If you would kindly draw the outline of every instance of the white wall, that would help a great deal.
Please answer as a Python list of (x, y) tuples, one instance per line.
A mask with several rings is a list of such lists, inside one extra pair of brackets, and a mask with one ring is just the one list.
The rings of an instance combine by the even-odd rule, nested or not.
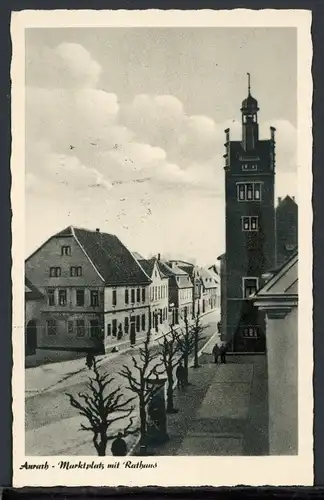
[(269, 404), (269, 452), (273, 455), (289, 455), (298, 453), (298, 310), (296, 306), (286, 317), (275, 319), (267, 316), (267, 334), (268, 376)]

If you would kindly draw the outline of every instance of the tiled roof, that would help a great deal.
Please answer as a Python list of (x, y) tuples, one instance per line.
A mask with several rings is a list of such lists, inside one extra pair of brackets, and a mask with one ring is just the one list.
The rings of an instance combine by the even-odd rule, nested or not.
[(204, 268), (199, 268), (198, 272), (204, 287), (207, 288), (215, 288), (217, 287), (218, 283), (217, 275), (211, 271)]
[(28, 300), (34, 300), (43, 298), (43, 294), (37, 289), (37, 287), (32, 284), (29, 279), (25, 276), (25, 298)]
[(137, 252), (132, 252), (133, 257), (137, 260), (145, 260), (143, 256), (142, 256)]
[(287, 205), (297, 205), (296, 201), (290, 196), (288, 195), (286, 195), (284, 199), (283, 197), (278, 204), (276, 208), (276, 212), (278, 209), (281, 210)]
[(173, 271), (165, 262), (161, 261), (159, 261), (159, 268), (161, 269), (165, 276), (170, 277), (174, 277), (175, 275)]
[(155, 262), (154, 259), (148, 259), (150, 260), (143, 259), (139, 259), (138, 261), (140, 265), (148, 276), (151, 277), (153, 272)]
[(77, 240), (84, 250), (101, 276), (102, 276), (106, 284), (114, 285), (115, 284), (149, 284), (151, 281), (142, 269), (132, 254), (122, 243), (116, 236), (106, 233), (77, 228), (72, 229)]
[(143, 259), (138, 261), (140, 265), (144, 270), (146, 274), (150, 277), (152, 277), (154, 266), (156, 262), (161, 276), (162, 278), (166, 278), (167, 277), (165, 273), (163, 271), (162, 266), (159, 265), (160, 261), (154, 257), (150, 259)]
[(166, 264), (171, 268), (172, 272), (176, 275), (188, 275), (188, 273), (176, 265), (172, 263), (172, 265), (169, 264), (169, 262)]

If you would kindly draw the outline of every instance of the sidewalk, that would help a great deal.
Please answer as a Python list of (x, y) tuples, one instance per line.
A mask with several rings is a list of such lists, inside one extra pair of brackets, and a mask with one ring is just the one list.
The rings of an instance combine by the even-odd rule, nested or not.
[[(29, 397), (46, 391), (82, 372), (86, 371), (85, 357), (84, 354), (81, 358), (42, 365), (25, 369), (25, 393), (27, 397)], [(145, 335), (138, 338), (138, 343), (133, 348), (130, 344), (128, 340), (117, 343), (111, 346), (111, 348), (116, 347), (120, 349), (118, 352), (111, 352), (97, 357), (98, 361), (105, 363), (110, 361), (127, 352), (136, 350), (142, 345), (146, 337)], [(156, 342), (158, 339), (167, 334), (164, 332), (154, 336), (153, 342)], [(219, 309), (214, 309), (201, 315), (202, 318), (207, 315), (213, 313), (217, 313)]]
[(182, 392), (176, 391), (175, 398), (175, 406), (180, 412), (173, 415), (168, 415), (168, 429), (169, 441), (161, 446), (151, 447), (148, 454), (165, 456), (176, 455), (216, 455), (220, 456), (231, 455), (267, 455), (268, 449), (267, 373), (266, 356), (229, 356), (226, 365), (216, 365), (211, 362), (211, 356), (205, 352), (200, 359), (200, 369), (190, 369), (190, 386)]

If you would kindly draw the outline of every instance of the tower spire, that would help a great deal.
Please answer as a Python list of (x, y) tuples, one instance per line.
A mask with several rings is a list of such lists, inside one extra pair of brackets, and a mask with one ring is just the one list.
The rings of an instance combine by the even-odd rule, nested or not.
[(251, 93), (251, 77), (250, 73), (247, 73), (248, 79), (248, 94), (250, 97)]

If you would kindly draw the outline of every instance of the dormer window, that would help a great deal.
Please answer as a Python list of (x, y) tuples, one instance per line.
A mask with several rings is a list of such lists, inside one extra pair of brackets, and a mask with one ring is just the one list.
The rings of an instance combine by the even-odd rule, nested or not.
[(62, 246), (61, 249), (61, 253), (62, 257), (64, 255), (71, 255), (71, 247), (69, 246)]

